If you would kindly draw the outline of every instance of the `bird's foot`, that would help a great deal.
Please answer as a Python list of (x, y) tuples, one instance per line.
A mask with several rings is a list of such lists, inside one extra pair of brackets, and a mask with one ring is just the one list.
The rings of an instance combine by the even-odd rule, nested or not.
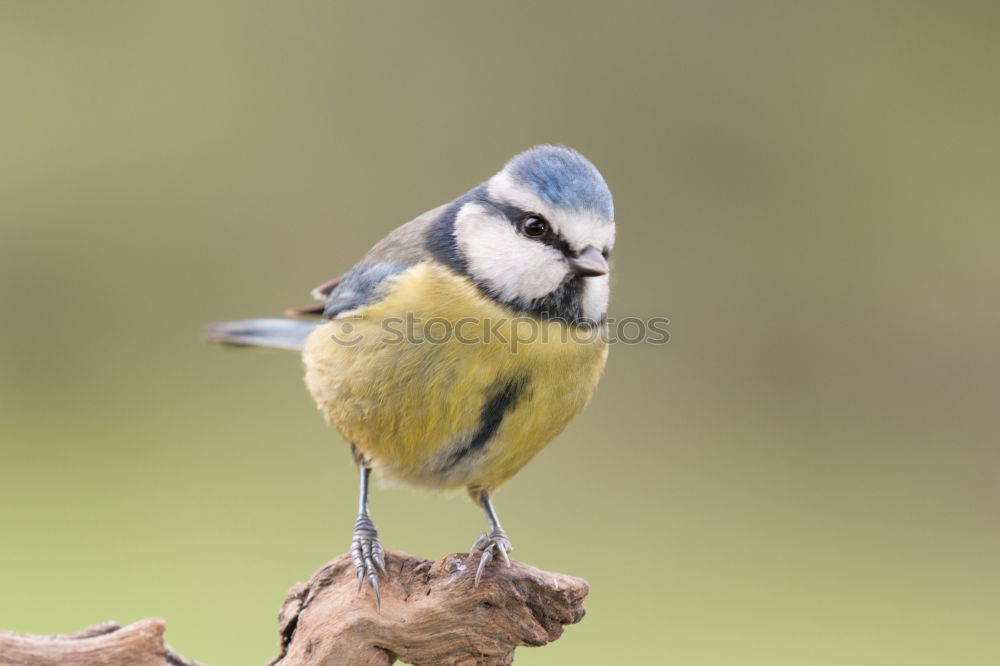
[(379, 541), (377, 529), (369, 517), (365, 514), (360, 514), (355, 523), (351, 548), (351, 554), (356, 569), (358, 582), (358, 590), (360, 591), (366, 578), (374, 591), (377, 602), (380, 606), (381, 600), (377, 569), (386, 575), (384, 551)]
[(470, 558), (478, 551), (483, 551), (480, 560), (475, 576), (474, 586), (478, 586), (484, 569), (494, 558), (498, 552), (508, 567), (511, 565), (508, 553), (514, 549), (506, 533), (501, 529), (495, 529), (488, 533), (483, 533), (477, 538), (470, 551)]

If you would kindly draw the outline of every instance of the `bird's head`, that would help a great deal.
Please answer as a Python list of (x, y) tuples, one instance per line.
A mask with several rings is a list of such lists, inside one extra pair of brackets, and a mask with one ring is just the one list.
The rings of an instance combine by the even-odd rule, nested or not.
[(551, 318), (561, 318), (579, 322), (599, 322), (605, 319), (609, 289), (608, 260), (614, 243), (615, 231), (612, 196), (601, 174), (584, 156), (569, 148), (545, 145), (528, 150), (512, 158), (500, 172), (453, 204), (448, 227), (451, 263), (477, 283), (489, 296), (517, 310)]

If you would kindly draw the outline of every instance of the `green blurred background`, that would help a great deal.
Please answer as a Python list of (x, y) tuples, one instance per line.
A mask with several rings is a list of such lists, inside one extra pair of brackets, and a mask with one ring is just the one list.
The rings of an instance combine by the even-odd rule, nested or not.
[[(314, 411), (294, 355), (215, 348), (198, 340), (206, 321), (275, 314), (306, 300), (309, 287), (343, 270), (392, 227), (478, 184), (518, 151), (540, 141), (573, 145), (599, 165), (615, 193), (618, 225), (612, 316), (670, 316), (671, 344), (613, 348), (605, 379), (591, 408), (499, 494), (498, 505), (522, 560), (589, 579), (588, 617), (551, 647), (519, 650), (519, 664), (838, 665), (1000, 664), (1000, 572), (998, 218), (1000, 159), (1000, 10), (988, 2), (503, 2), (259, 2), (6, 2), (0, 5), (0, 627), (29, 633), (70, 632), (101, 620), (164, 616), (170, 643), (183, 654), (218, 666), (262, 663), (276, 654), (276, 611), (288, 587), (347, 547), (355, 509), (355, 473), (344, 444)], [(375, 492), (372, 506), (386, 546), (433, 558), (467, 547), (484, 523), (467, 499), (390, 486)]]

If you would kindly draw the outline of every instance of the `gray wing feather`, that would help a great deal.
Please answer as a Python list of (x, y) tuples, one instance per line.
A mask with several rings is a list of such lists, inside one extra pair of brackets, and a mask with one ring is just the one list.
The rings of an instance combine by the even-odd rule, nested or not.
[(443, 214), (449, 204), (444, 204), (421, 215), (395, 229), (375, 245), (362, 259), (360, 264), (387, 261), (412, 265), (420, 262), (428, 258), (429, 254), (425, 244), (426, 233), (429, 226)]

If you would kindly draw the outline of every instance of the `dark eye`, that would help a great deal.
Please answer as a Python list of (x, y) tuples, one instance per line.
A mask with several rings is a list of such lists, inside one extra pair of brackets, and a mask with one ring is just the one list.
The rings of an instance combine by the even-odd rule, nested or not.
[(536, 215), (525, 217), (521, 225), (522, 232), (527, 236), (533, 238), (541, 238), (547, 234), (549, 227), (548, 222), (544, 219)]

